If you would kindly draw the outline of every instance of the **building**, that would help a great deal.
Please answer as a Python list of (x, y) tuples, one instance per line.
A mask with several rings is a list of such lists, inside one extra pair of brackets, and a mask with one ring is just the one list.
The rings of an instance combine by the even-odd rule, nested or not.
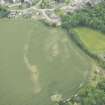
[(0, 4), (2, 5), (6, 3), (5, 2), (4, 0), (0, 0)]

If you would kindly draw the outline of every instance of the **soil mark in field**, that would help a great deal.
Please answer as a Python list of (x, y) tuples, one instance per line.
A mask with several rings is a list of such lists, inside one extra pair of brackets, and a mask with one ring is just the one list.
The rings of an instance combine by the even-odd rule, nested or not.
[(25, 52), (24, 55), (24, 61), (27, 67), (30, 71), (31, 79), (33, 83), (34, 89), (33, 90), (35, 94), (39, 93), (41, 90), (40, 84), (39, 81), (39, 74), (37, 65), (34, 65), (30, 64), (29, 60), (27, 56), (27, 52), (29, 47), (27, 43), (24, 47)]

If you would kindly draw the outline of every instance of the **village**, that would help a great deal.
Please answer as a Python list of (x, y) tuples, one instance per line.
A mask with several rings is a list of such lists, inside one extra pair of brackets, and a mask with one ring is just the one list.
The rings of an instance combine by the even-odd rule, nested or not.
[[(59, 15), (59, 14), (62, 15), (62, 14), (65, 15), (68, 13), (73, 13), (71, 12), (77, 11), (87, 6), (93, 6), (102, 1), (103, 0), (72, 0), (67, 3), (65, 3), (65, 0), (48, 0), (47, 5), (49, 6), (43, 6), (43, 7), (41, 6), (46, 4), (43, 4), (43, 2), (44, 0), (37, 1), (35, 4), (32, 0), (24, 0), (18, 1), (20, 0), (14, 0), (10, 1), (0, 0), (0, 4), (2, 5), (6, 5), (9, 8), (10, 12), (8, 16), (8, 18), (13, 18), (22, 17), (20, 16), (27, 18), (31, 18), (40, 20), (44, 20), (46, 22), (50, 24), (56, 24), (57, 26), (61, 25), (61, 19)], [(58, 11), (58, 14), (55, 12)]]

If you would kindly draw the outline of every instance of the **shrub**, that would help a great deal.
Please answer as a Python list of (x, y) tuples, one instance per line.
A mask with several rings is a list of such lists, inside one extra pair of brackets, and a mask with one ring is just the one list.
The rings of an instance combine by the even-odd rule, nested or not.
[(10, 13), (8, 9), (7, 8), (0, 5), (0, 18), (5, 17)]

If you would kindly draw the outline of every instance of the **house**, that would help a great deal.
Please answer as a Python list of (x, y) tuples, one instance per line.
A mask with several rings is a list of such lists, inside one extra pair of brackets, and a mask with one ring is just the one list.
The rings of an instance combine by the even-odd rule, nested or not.
[(8, 18), (15, 18), (17, 14), (17, 12), (16, 11), (12, 11), (8, 14)]

